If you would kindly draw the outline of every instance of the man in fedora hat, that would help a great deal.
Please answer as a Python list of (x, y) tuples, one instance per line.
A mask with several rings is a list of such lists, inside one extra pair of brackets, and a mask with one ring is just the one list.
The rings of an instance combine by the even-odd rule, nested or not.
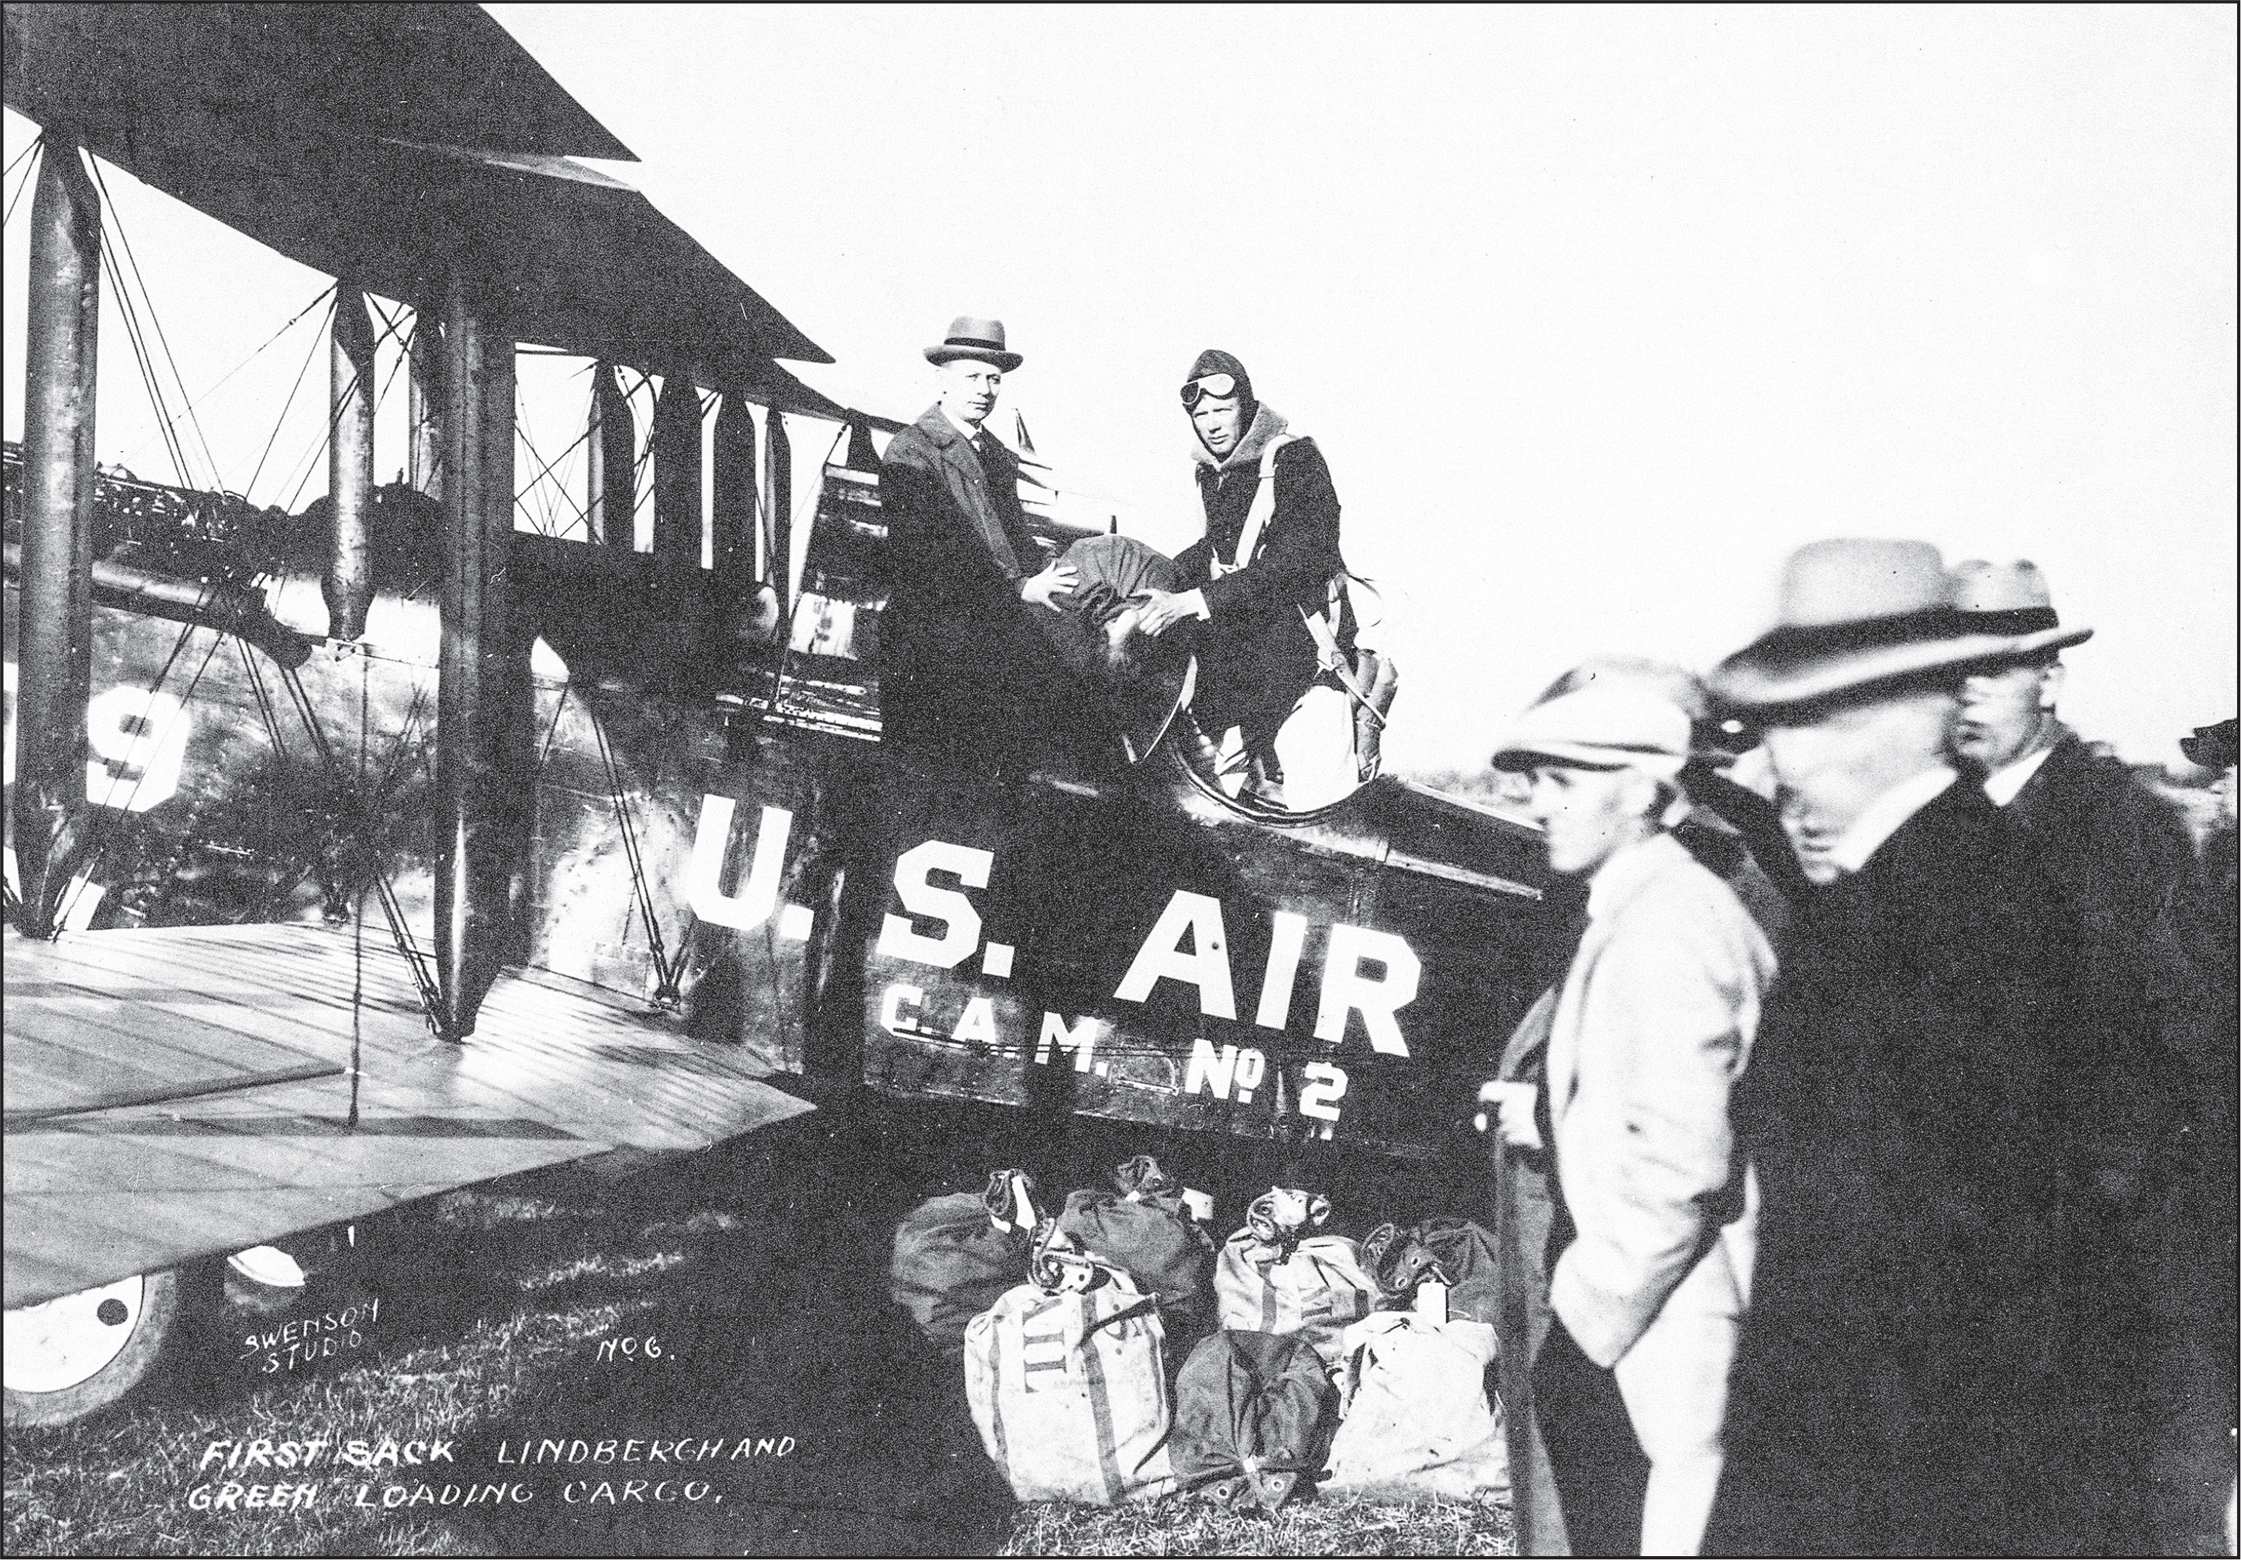
[[(2001, 848), (2046, 884), (2050, 909), (2078, 928), (2072, 1026), (2091, 1039), (2111, 1086), (2076, 1131), (2088, 1183), (2066, 1212), (2084, 1249), (2106, 1265), (2070, 1265), (2073, 1372), (2104, 1378), (2093, 1419), (2079, 1427), (2079, 1491), (2126, 1546), (2188, 1541), (2213, 1527), (2212, 1512), (2169, 1502), (2156, 1511), (2139, 1505), (2162, 1471), (2180, 1471), (2223, 1449), (2223, 1407), (2189, 1426), (2187, 1406), (2205, 1397), (2231, 1402), (2230, 1342), (2223, 1372), (2205, 1366), (2211, 1333), (2230, 1340), (2234, 1311), (2231, 1242), (2204, 1240), (2202, 1177), (2230, 1178), (2231, 1155), (2219, 1151), (2232, 1115), (2220, 1105), (2232, 1072), (2196, 1007), (2199, 982), (2188, 955), (2180, 906), (2192, 900), (2198, 871), (2191, 834), (2175, 810), (2116, 759), (2095, 754), (2057, 715), (2065, 674), (2060, 652), (2090, 639), (2092, 628), (2062, 626), (2043, 573), (2030, 561), (1967, 561), (1952, 570), (1953, 599), (1971, 625), (2007, 637), (1999, 656), (1968, 671), (1950, 744), (1959, 763), (2002, 810)], [(2200, 1383), (2223, 1376), (2225, 1391), (2203, 1394)]]
[(1074, 570), (1045, 563), (1020, 507), (1017, 460), (985, 427), (1006, 375), (1023, 361), (1007, 347), (1002, 321), (959, 316), (942, 342), (923, 350), (938, 372), (937, 403), (890, 441), (882, 462), (881, 501), (889, 535), (892, 587), (881, 625), (881, 698), (885, 734), (898, 746), (938, 762), (987, 773), (1016, 767), (1063, 733), (1065, 690), (1048, 669), (1049, 655), (1027, 614), (1059, 611), (1074, 588)]
[(2002, 637), (1997, 653), (1967, 671), (1950, 743), (1953, 757), (2004, 811), (2018, 844), (2047, 854), (2060, 882), (2080, 898), (2080, 913), (2142, 929), (2152, 923), (2195, 864), (2191, 837), (2175, 810), (2138, 781), (2123, 763), (2097, 755), (2059, 717), (2057, 705), (2067, 675), (2060, 653), (2093, 637), (2093, 628), (2061, 626), (2042, 572), (2027, 559), (1998, 563), (1970, 559), (1952, 570), (1954, 601), (1968, 627)]
[[(1551, 869), (1587, 882), (1587, 925), (1567, 972), (1520, 1028), (1547, 1033), (1542, 1086), (1491, 1083), (1481, 1096), (1499, 1109), (1501, 1137), (1511, 1150), (1551, 1150), (1557, 1192), (1545, 1252), (1549, 1321), (1531, 1362), (1530, 1397), (1572, 1549), (1583, 1554), (1695, 1553), (1718, 1484), (1725, 1383), (1749, 1283), (1750, 1212), (1728, 1124), (1727, 1093), (1750, 1053), (1763, 993), (1776, 972), (1773, 946), (1733, 892), (1668, 833), (1691, 745), (1688, 715), (1641, 680), (1608, 678), (1533, 706), (1494, 755), (1496, 767), (1532, 774), (1532, 812), (1546, 831)], [(1530, 1484), (1540, 1465), (1516, 1434), (1529, 1456), (1515, 1472)], [(1542, 1543), (1541, 1492), (1527, 1488)]]
[(2044, 882), (1999, 849), (2000, 816), (1979, 785), (1957, 784), (1945, 748), (1967, 669), (1999, 657), (2009, 637), (1957, 608), (1937, 549), (1922, 542), (1828, 541), (1802, 548), (1786, 566), (1778, 625), (1716, 670), (1714, 696), (1758, 725), (1807, 874), (1819, 886), (1794, 921), (1749, 1069), (1732, 1095), (1735, 1128), (1762, 1190), (1752, 1301), (1731, 1378), (1726, 1470), (1705, 1543), (1716, 1553), (2055, 1553), (2075, 1548), (2080, 1522), (2071, 1478), (2080, 1401), (2063, 1352), (2065, 1205), (2080, 1185), (2075, 1086), (2102, 1065), (2066, 1024), (2077, 961), (2074, 923), (2048, 913)]

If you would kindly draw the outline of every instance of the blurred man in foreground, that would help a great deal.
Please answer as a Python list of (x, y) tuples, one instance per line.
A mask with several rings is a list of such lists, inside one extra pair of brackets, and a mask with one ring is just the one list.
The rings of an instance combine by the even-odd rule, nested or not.
[(1726, 1470), (1705, 1541), (1710, 1553), (2062, 1553), (2080, 1547), (2073, 1443), (2081, 1403), (2064, 1354), (2064, 1265), (2080, 1256), (2064, 1206), (2082, 1191), (2070, 1131), (2085, 1109), (2073, 1088), (2124, 1064), (2070, 1025), (2076, 934), (2042, 885), (2001, 855), (1998, 812), (1978, 785), (1959, 784), (1945, 757), (1965, 669), (2001, 654), (2007, 642), (1955, 609), (1937, 549), (1920, 542), (1829, 541), (1802, 548), (1786, 566), (1778, 626), (1717, 669), (1714, 696), (1759, 724), (1806, 873), (1818, 886), (1793, 926), (1749, 1069), (1733, 1093), (1734, 1124), (1762, 1192), (1752, 1299), (1731, 1381)]

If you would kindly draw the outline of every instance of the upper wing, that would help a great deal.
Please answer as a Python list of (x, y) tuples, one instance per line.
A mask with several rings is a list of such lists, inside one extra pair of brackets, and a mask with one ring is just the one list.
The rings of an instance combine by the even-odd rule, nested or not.
[[(303, 925), (104, 931), (41, 944), (7, 934), (5, 969), (5, 1303), (9, 1308), (378, 1210), (456, 1187), (617, 1149), (694, 1150), (812, 1108), (758, 1080), (761, 1070), (739, 1048), (694, 1041), (611, 995), (544, 973), (502, 975), (464, 1045), (432, 1040), (403, 960), (377, 929), (367, 928), (360, 961), (351, 932)], [(348, 1126), (353, 1022), (360, 1038), (359, 1122)]]
[(518, 339), (635, 364), (693, 364), (704, 382), (740, 386), (785, 409), (838, 418), (843, 410), (772, 361), (832, 362), (830, 355), (641, 194), (567, 158), (631, 155), (478, 6), (294, 5), (239, 7), (10, 4), (6, 10), (6, 103), (46, 127), (62, 128), (108, 162), (305, 265), (395, 299), (422, 300), (427, 283), (470, 254), (506, 307), (507, 326)]

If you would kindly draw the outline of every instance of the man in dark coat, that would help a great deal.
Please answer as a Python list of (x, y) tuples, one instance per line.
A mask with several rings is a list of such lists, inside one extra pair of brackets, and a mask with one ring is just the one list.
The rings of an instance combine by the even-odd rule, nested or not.
[(1969, 561), (1954, 569), (1955, 600), (1974, 625), (2012, 636), (2000, 659), (1969, 670), (1951, 743), (1958, 762), (2002, 810), (2002, 847), (2017, 875), (2036, 875), (2079, 937), (2072, 1022), (2128, 1064), (2105, 1070), (2111, 1084), (2091, 1118), (2076, 1125), (2089, 1186), (2067, 1213), (2085, 1253), (2105, 1259), (2068, 1265), (2071, 1372), (2091, 1405), (2075, 1443), (2080, 1508), (2099, 1514), (2107, 1549), (2182, 1546), (2215, 1528), (2214, 1495), (2202, 1473), (2223, 1459), (2233, 1389), (2230, 1340), (2234, 1317), (2231, 1247), (2204, 1227), (2198, 1179), (2231, 1163), (2212, 1149), (2230, 1115), (2220, 1107), (2225, 1075), (2193, 999), (2197, 983), (2178, 920), (2199, 873), (2190, 834), (2177, 812), (2114, 758), (2097, 755), (2058, 718), (2063, 650), (2091, 638), (2092, 629), (2061, 626), (2043, 575), (2030, 561)]
[(1006, 349), (1002, 322), (960, 317), (943, 343), (924, 349), (941, 374), (938, 403), (893, 437), (882, 459), (881, 498), (889, 539), (892, 590), (881, 620), (881, 696), (885, 738), (897, 748), (936, 764), (984, 774), (1020, 768), (1067, 730), (1064, 687), (1028, 614), (1059, 611), (1074, 588), (1075, 570), (1045, 563), (1019, 504), (1017, 460), (983, 426), (1000, 392), (1002, 376), (1019, 366), (1022, 356)]
[[(1196, 476), (1205, 514), (1205, 534), (1176, 558), (1181, 585), (1174, 595), (1155, 596), (1143, 612), (1143, 627), (1154, 634), (1190, 617), (1206, 620), (1196, 644), (1199, 676), (1191, 707), (1201, 728), (1215, 741), (1237, 726), (1247, 751), (1268, 762), (1278, 729), (1319, 674), (1318, 648), (1300, 613), (1326, 614), (1332, 580), (1344, 570), (1339, 543), (1340, 508), (1326, 463), (1311, 438), (1289, 435), (1284, 417), (1256, 398), (1244, 365), (1229, 353), (1211, 349), (1200, 354), (1181, 393), (1195, 436)], [(1244, 536), (1262, 480), (1263, 454), (1276, 441), (1274, 510), (1250, 540)], [(1350, 647), (1354, 629), (1343, 598), (1336, 642)]]
[(1732, 1097), (1736, 1133), (1756, 1168), (1762, 1198), (1753, 1294), (1731, 1381), (1726, 1470), (1704, 1545), (1706, 1553), (1873, 1554), (2062, 1553), (2080, 1546), (2070, 1450), (2079, 1405), (2063, 1359), (2065, 1205), (2082, 1191), (2070, 1132), (2080, 1113), (2072, 1087), (2107, 1064), (2066, 1022), (2076, 953), (2069, 924), (2001, 857), (1999, 814), (1980, 787), (1959, 783), (1943, 756), (1964, 668), (1999, 653), (2005, 642), (1953, 609), (1941, 561), (1928, 543), (1847, 541), (1813, 544), (1789, 561), (1779, 626), (1718, 669), (1714, 695), (1760, 723), (1806, 874), (1818, 886), (1794, 921), (1751, 1064)]

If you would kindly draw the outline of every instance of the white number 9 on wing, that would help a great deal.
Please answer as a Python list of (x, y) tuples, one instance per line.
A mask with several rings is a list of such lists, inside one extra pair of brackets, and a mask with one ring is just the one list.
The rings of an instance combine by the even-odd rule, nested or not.
[(93, 805), (138, 813), (148, 811), (175, 796), (191, 729), (189, 717), (181, 700), (159, 691), (120, 685), (87, 702), (87, 798)]

